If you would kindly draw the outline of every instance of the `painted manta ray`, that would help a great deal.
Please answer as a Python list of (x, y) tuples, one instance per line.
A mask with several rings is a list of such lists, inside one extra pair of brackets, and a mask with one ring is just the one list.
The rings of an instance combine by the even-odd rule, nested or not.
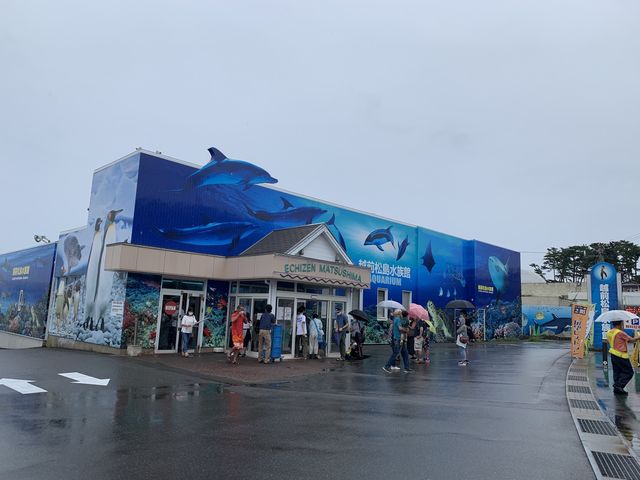
[(390, 226), (386, 229), (377, 229), (373, 231), (369, 234), (365, 240), (364, 245), (366, 246), (370, 245), (374, 245), (381, 251), (385, 251), (381, 246), (389, 242), (395, 249), (395, 241), (393, 235), (391, 231), (392, 226)]
[(304, 224), (309, 224), (313, 223), (315, 218), (327, 212), (326, 210), (316, 207), (309, 206), (301, 207), (294, 207), (286, 198), (281, 197), (283, 205), (281, 210), (273, 212), (258, 210), (255, 211), (246, 205), (245, 206), (249, 215), (252, 217), (265, 222), (272, 223), (282, 226), (298, 226)]
[(430, 274), (432, 270), (436, 263), (436, 262), (433, 256), (432, 249), (432, 244), (430, 240), (425, 251), (425, 254), (421, 257), (422, 261), (422, 265), (426, 267)]
[(410, 244), (408, 241), (408, 234), (403, 241), (399, 244), (398, 253), (396, 259), (396, 261), (400, 260), (403, 256), (405, 253), (407, 248)]
[(335, 223), (335, 213), (333, 213), (331, 219), (325, 224), (328, 226), (330, 225), (334, 227), (338, 237), (338, 240), (341, 246), (346, 253), (347, 249), (345, 241), (340, 231)]
[(230, 159), (225, 156), (222, 152), (212, 146), (208, 150), (211, 156), (211, 161), (188, 177), (185, 185), (185, 189), (192, 189), (202, 187), (208, 185), (233, 185), (242, 186), (245, 191), (254, 185), (265, 183), (277, 184), (277, 179), (273, 178), (270, 174), (263, 169), (248, 162)]
[(169, 229), (162, 229), (158, 228), (158, 231), (167, 238), (180, 243), (203, 246), (217, 246), (228, 245), (230, 249), (235, 248), (243, 238), (247, 237), (257, 228), (254, 224), (246, 222), (236, 222), (214, 223), (192, 227)]

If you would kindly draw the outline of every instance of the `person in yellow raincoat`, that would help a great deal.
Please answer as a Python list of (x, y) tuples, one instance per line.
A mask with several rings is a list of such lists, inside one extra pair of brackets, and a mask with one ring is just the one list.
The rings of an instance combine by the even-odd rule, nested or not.
[(634, 343), (640, 340), (640, 336), (631, 337), (624, 332), (623, 327), (624, 322), (620, 320), (612, 322), (612, 327), (607, 333), (607, 337), (613, 370), (613, 379), (614, 377), (613, 390), (614, 394), (619, 395), (628, 395), (624, 388), (635, 374), (629, 358), (628, 348), (627, 343)]

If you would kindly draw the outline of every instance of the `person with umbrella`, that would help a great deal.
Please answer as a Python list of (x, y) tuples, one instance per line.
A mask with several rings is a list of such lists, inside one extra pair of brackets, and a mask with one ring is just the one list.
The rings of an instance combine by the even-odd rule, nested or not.
[(639, 341), (640, 337), (631, 337), (623, 331), (624, 320), (613, 320), (612, 327), (607, 333), (607, 338), (609, 345), (609, 352), (611, 355), (614, 382), (613, 387), (613, 393), (617, 395), (626, 395), (629, 393), (623, 389), (634, 375), (634, 371), (629, 359), (627, 343), (633, 343)]
[(404, 366), (404, 373), (408, 373), (411, 372), (406, 344), (401, 343), (401, 336), (406, 333), (408, 329), (402, 326), (402, 315), (403, 311), (398, 309), (393, 314), (392, 339), (392, 347), (393, 351), (386, 364), (381, 368), (387, 373), (391, 373), (391, 367), (395, 364), (396, 358), (401, 354)]

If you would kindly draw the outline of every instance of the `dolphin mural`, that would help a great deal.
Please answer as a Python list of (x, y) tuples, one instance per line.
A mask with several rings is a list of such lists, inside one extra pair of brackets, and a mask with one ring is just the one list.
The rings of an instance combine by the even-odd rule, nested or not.
[(489, 274), (492, 281), (499, 295), (503, 293), (507, 287), (508, 277), (508, 260), (507, 264), (503, 264), (498, 258), (494, 256), (490, 256), (488, 260), (488, 264)]
[(542, 329), (551, 329), (555, 328), (555, 334), (560, 335), (566, 328), (571, 327), (572, 323), (572, 319), (569, 317), (558, 317), (552, 313), (552, 320), (549, 321), (543, 324), (539, 324)]
[(233, 185), (242, 186), (244, 191), (254, 185), (266, 183), (274, 184), (277, 183), (277, 179), (273, 178), (270, 174), (263, 169), (248, 162), (230, 159), (225, 156), (222, 152), (212, 146), (208, 150), (211, 156), (211, 160), (206, 164), (187, 178), (184, 189), (186, 190), (203, 187), (209, 185)]
[(238, 245), (241, 239), (245, 238), (255, 231), (257, 227), (253, 224), (248, 222), (236, 222), (214, 223), (192, 227), (169, 229), (156, 229), (167, 238), (179, 243), (203, 246), (218, 246), (227, 245), (232, 249)]
[(387, 227), (389, 228), (383, 229), (377, 229), (371, 232), (367, 237), (364, 242), (364, 246), (372, 245), (376, 246), (380, 251), (384, 252), (382, 245), (389, 243), (395, 248), (395, 240), (391, 231), (392, 226)]
[(432, 270), (436, 263), (432, 252), (432, 244), (430, 240), (425, 251), (425, 254), (421, 257), (422, 261), (422, 265), (426, 267), (430, 274)]
[(347, 253), (347, 249), (345, 241), (340, 231), (335, 223), (335, 212), (330, 219), (326, 224), (334, 227), (335, 230), (337, 234), (338, 240), (342, 248)]
[(296, 226), (313, 223), (315, 218), (327, 212), (326, 210), (316, 207), (311, 206), (295, 207), (285, 198), (281, 197), (283, 205), (280, 211), (271, 212), (262, 210), (253, 210), (245, 204), (246, 210), (250, 216), (259, 220), (269, 223), (276, 224), (280, 226)]
[(410, 244), (408, 241), (408, 234), (403, 241), (399, 244), (398, 253), (396, 259), (396, 261), (400, 260), (403, 256), (405, 253), (407, 248)]

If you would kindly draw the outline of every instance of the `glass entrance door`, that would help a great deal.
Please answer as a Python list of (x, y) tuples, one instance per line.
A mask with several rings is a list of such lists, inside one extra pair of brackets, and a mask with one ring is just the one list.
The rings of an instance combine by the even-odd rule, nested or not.
[(156, 351), (160, 353), (165, 352), (171, 352), (176, 353), (178, 344), (178, 336), (180, 312), (181, 298), (180, 294), (163, 294), (162, 296), (160, 317), (157, 329), (156, 340)]
[(161, 310), (158, 321), (156, 339), (156, 353), (177, 353), (181, 347), (180, 322), (183, 315), (190, 309), (192, 309), (196, 318), (200, 323), (194, 327), (189, 346), (189, 351), (194, 351), (201, 342), (204, 307), (204, 295), (201, 293), (173, 291), (168, 292), (164, 291), (162, 295)]
[(293, 350), (293, 343), (295, 339), (293, 334), (294, 320), (294, 298), (277, 298), (276, 318), (277, 323), (283, 327), (282, 354), (291, 354)]

